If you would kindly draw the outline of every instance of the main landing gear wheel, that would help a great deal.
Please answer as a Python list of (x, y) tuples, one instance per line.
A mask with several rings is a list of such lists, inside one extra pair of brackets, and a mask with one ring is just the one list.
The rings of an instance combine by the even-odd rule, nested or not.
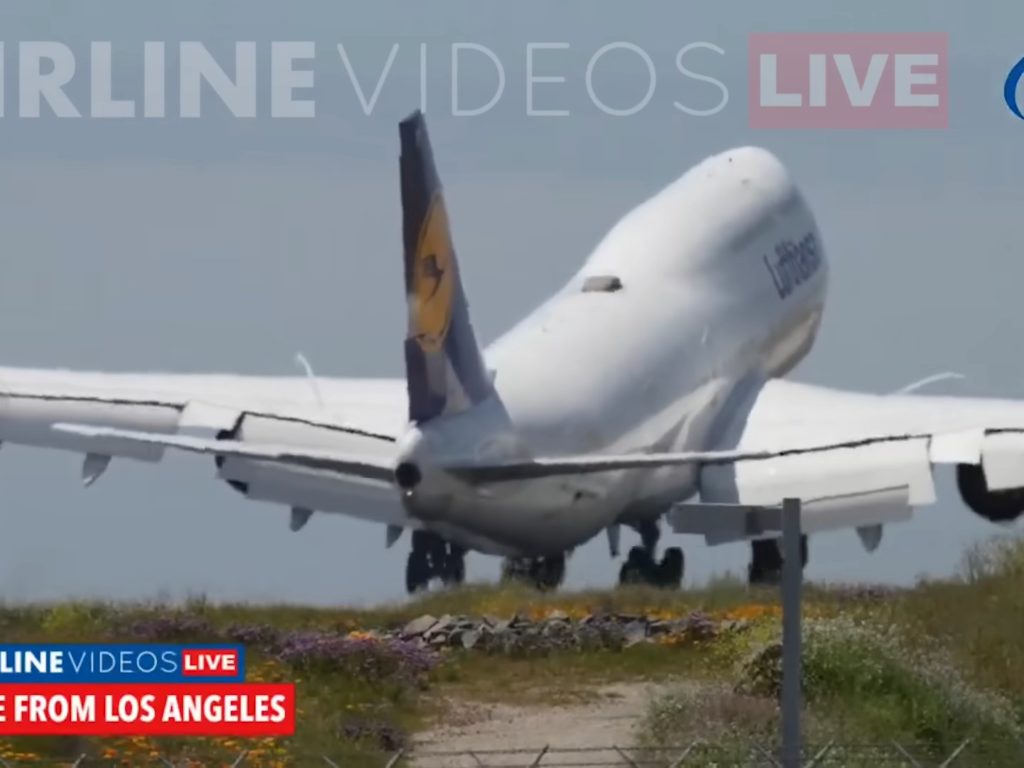
[[(767, 539), (751, 541), (751, 560), (748, 570), (748, 583), (753, 586), (760, 585), (776, 586), (781, 582), (782, 571), (784, 559), (780, 550), (781, 539)], [(802, 568), (806, 566), (809, 556), (807, 536), (802, 534), (800, 544)]]
[(566, 570), (566, 558), (565, 553), (555, 555), (531, 558), (507, 558), (502, 566), (502, 582), (519, 582), (528, 584), (542, 591), (547, 591), (556, 589), (563, 583)]
[(465, 579), (465, 550), (457, 545), (449, 543), (435, 534), (423, 531), (414, 531), (412, 537), (412, 548), (407, 560), (406, 573), (406, 588), (410, 594), (426, 589), (434, 578), (439, 578), (446, 586), (462, 584)]
[(681, 587), (685, 564), (683, 552), (679, 547), (667, 548), (660, 562), (656, 562), (649, 552), (641, 546), (635, 546), (630, 551), (625, 562), (620, 569), (619, 585), (631, 585), (642, 584), (656, 587), (677, 589)]
[(633, 547), (628, 554), (626, 561), (619, 571), (619, 585), (639, 584), (676, 589), (680, 588), (684, 574), (685, 564), (683, 553), (680, 547), (668, 547), (659, 563), (655, 558), (660, 532), (657, 522), (646, 522), (637, 527), (641, 540), (641, 545)]

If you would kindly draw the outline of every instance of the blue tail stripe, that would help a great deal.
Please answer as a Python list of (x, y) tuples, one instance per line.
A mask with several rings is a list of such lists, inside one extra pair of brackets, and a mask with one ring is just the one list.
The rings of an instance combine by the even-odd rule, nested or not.
[(404, 257), (406, 293), (409, 310), (409, 326), (405, 349), (410, 421), (423, 422), (476, 405), (491, 395), (493, 388), (473, 331), (449, 226), (447, 212), (425, 122), (419, 111), (400, 122)]

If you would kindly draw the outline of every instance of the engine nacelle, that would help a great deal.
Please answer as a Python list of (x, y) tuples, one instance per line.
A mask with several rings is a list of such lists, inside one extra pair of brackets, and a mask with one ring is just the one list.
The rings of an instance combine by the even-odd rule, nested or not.
[(989, 490), (981, 464), (958, 464), (957, 469), (957, 482), (959, 491), (964, 502), (974, 513), (993, 523), (1002, 523), (1015, 521), (1024, 511), (1024, 488), (1017, 488), (994, 491)]

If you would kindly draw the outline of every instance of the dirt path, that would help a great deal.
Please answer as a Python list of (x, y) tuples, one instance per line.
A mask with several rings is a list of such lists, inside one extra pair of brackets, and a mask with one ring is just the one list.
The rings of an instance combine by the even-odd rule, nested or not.
[[(549, 707), (533, 705), (478, 704), (468, 703), (457, 706), (446, 723), (418, 735), (415, 740), (416, 765), (420, 768), (502, 765), (530, 765), (545, 745), (555, 749), (620, 746), (627, 749), (634, 741), (634, 730), (651, 700), (666, 690), (664, 685), (652, 683), (621, 683), (598, 688), (593, 698), (586, 703)], [(547, 754), (539, 765), (547, 766), (583, 761), (580, 753)], [(614, 749), (587, 754), (597, 762), (614, 763), (618, 756)], [(450, 753), (468, 751), (477, 753), (457, 756)], [(530, 756), (518, 750), (532, 750)]]

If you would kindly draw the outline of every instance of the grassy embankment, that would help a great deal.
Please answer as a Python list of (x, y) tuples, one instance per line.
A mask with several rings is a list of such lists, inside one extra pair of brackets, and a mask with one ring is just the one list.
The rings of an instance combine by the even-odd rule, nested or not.
[[(243, 641), (249, 650), (249, 679), (294, 681), (297, 687), (298, 727), (295, 737), (248, 742), (237, 740), (19, 738), (0, 742), (0, 758), (21, 764), (87, 753), (119, 765), (158, 764), (157, 755), (211, 765), (230, 764), (243, 748), (250, 750), (244, 766), (323, 765), (322, 754), (343, 765), (383, 765), (385, 755), (406, 744), (415, 731), (444, 717), (454, 702), (514, 702), (547, 705), (587, 699), (600, 684), (633, 680), (680, 681), (679, 692), (651, 702), (639, 739), (646, 744), (678, 743), (698, 737), (736, 748), (752, 739), (767, 745), (776, 740), (778, 668), (772, 651), (780, 632), (776, 593), (724, 581), (699, 590), (672, 593), (643, 589), (541, 595), (522, 588), (473, 587), (372, 610), (317, 609), (287, 606), (210, 605), (199, 599), (183, 606), (80, 604), (0, 607), (0, 637), (4, 642), (152, 641)], [(809, 587), (805, 608), (806, 730), (811, 741), (916, 743), (934, 757), (950, 751), (965, 737), (977, 742), (957, 764), (1020, 764), (1024, 729), (1024, 541), (1001, 540), (969, 556), (960, 577), (904, 590)], [(542, 617), (558, 609), (574, 617), (612, 613), (646, 614), (668, 619), (703, 612), (705, 631), (678, 630), (656, 642), (624, 648), (614, 641), (584, 649), (521, 648), (424, 651), (402, 641), (367, 638), (367, 632), (398, 627), (423, 614), (509, 617), (515, 614)]]

